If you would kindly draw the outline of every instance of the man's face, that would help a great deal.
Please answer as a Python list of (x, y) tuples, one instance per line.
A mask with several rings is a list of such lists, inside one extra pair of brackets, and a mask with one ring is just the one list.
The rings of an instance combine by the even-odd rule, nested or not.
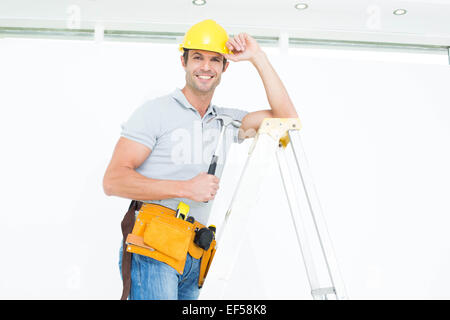
[(184, 63), (183, 57), (181, 57), (183, 66), (186, 72), (186, 84), (193, 89), (202, 93), (208, 93), (214, 90), (220, 82), (221, 76), (228, 66), (228, 61), (224, 67), (223, 62), (224, 57), (219, 53), (208, 51), (191, 49), (188, 53), (188, 57), (187, 64)]

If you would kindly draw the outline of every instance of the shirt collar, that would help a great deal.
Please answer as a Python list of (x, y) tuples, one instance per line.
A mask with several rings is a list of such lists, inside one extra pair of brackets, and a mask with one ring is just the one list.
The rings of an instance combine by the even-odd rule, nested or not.
[[(186, 108), (191, 109), (198, 113), (198, 112), (189, 102), (181, 90), (182, 89), (176, 88), (174, 92), (172, 93), (172, 97), (182, 106)], [(205, 116), (209, 114), (210, 113), (214, 116), (218, 115), (217, 114), (217, 108), (214, 104), (210, 104), (205, 114)]]

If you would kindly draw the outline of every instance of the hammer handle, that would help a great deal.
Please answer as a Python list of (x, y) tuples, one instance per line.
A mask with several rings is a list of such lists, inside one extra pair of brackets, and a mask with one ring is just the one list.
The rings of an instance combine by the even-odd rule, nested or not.
[(212, 160), (209, 167), (208, 172), (208, 174), (214, 175), (215, 173), (218, 160), (218, 156), (217, 155), (213, 155)]
[[(214, 175), (216, 170), (217, 160), (218, 162), (218, 157), (217, 155), (213, 155), (212, 160), (209, 167), (208, 172), (208, 174), (210, 174)], [(204, 201), (204, 203), (208, 203), (208, 201)]]

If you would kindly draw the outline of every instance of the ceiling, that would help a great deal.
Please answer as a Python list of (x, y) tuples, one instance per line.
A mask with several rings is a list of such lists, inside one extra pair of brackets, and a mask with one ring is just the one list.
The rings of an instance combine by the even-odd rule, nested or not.
[[(70, 1), (60, 0), (1, 0), (0, 5), (0, 27), (4, 30), (16, 28), (89, 29), (93, 29), (97, 25), (102, 25), (105, 30), (121, 30), (135, 32), (173, 32), (183, 34), (190, 25), (207, 18), (216, 20), (231, 34), (246, 32), (256, 36), (279, 37), (282, 32), (291, 38), (348, 41), (356, 41), (443, 46), (450, 46), (450, 0), (276, 0), (208, 0), (204, 6), (194, 6), (191, 0), (74, 0)], [(308, 9), (298, 10), (293, 6), (300, 2), (307, 3)], [(408, 10), (406, 14), (401, 16), (394, 15), (393, 11), (400, 8)]]

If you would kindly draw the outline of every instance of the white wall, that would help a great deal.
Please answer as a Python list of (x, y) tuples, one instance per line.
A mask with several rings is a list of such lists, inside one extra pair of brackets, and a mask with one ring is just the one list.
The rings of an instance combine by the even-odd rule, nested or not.
[[(102, 178), (120, 132), (120, 125), (140, 103), (149, 98), (167, 93), (184, 84), (184, 76), (176, 46), (138, 43), (93, 43), (85, 41), (0, 39), (0, 107), (2, 156), (0, 160), (2, 207), (0, 230), (3, 256), (0, 271), (8, 277), (0, 277), (0, 299), (119, 299), (121, 283), (117, 262), (121, 239), (120, 222), (129, 200), (105, 196), (102, 189)], [(290, 50), (290, 56), (281, 56), (272, 47), (270, 57), (295, 102), (303, 124), (302, 136), (313, 176), (349, 295), (356, 299), (448, 298), (450, 254), (449, 216), (450, 164), (450, 99), (448, 93), (450, 74), (448, 65), (436, 64), (433, 56), (414, 61), (406, 54), (404, 63), (381, 56), (362, 58), (336, 55), (331, 50), (323, 56), (305, 49)], [(236, 266), (229, 293), (229, 298), (310, 298), (300, 257), (297, 253), (289, 215), (281, 193), (281, 185), (275, 168), (267, 177), (261, 199), (256, 208), (262, 218), (256, 222), (258, 232), (249, 232), (241, 259)], [(250, 111), (268, 107), (260, 78), (249, 63), (233, 63), (223, 77), (214, 100), (217, 105), (245, 108)], [(245, 159), (247, 143), (236, 147), (236, 166)], [(266, 252), (273, 252), (273, 258), (265, 257)]]

